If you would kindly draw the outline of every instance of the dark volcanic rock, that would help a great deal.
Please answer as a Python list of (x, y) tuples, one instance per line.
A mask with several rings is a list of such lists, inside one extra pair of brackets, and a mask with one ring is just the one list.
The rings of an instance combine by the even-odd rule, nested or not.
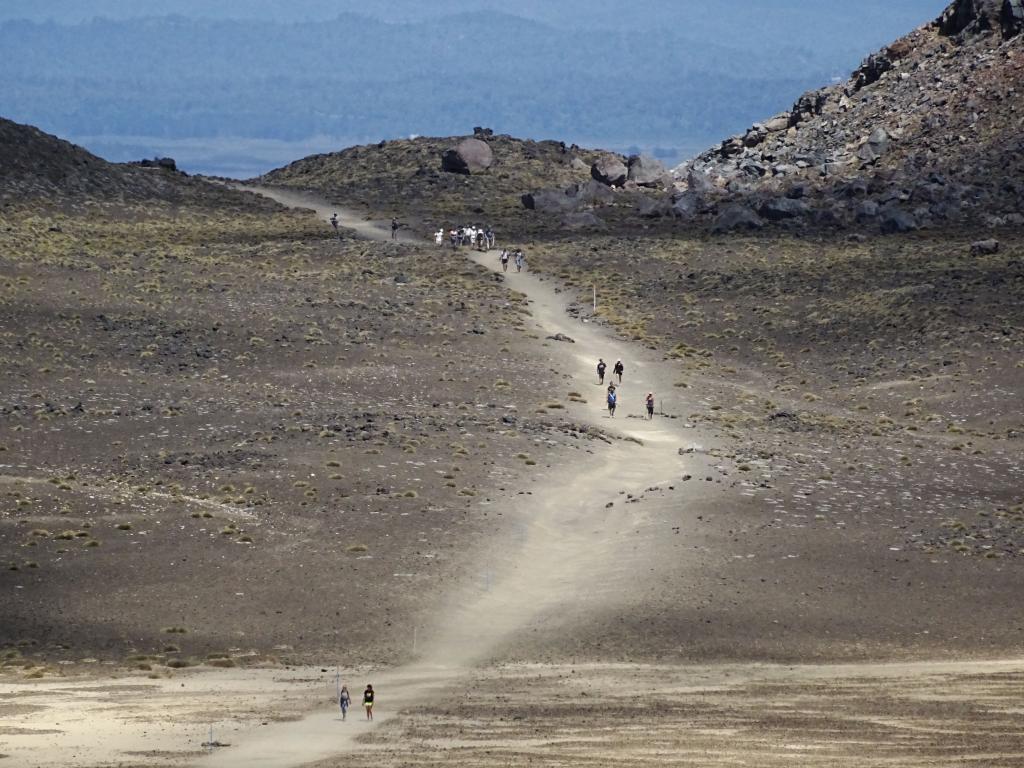
[(442, 157), (442, 170), (452, 173), (469, 174), (480, 173), (490, 168), (494, 160), (493, 153), (488, 143), (476, 138), (466, 138), (455, 147), (446, 151)]
[(724, 207), (716, 218), (711, 228), (713, 233), (724, 233), (742, 230), (752, 230), (759, 229), (764, 226), (764, 221), (752, 210), (748, 206), (738, 203), (732, 203)]
[(993, 239), (984, 240), (973, 242), (970, 247), (970, 253), (973, 255), (992, 255), (998, 253), (1000, 248), (999, 240)]
[(682, 194), (675, 198), (671, 210), (672, 215), (683, 220), (691, 220), (701, 213), (704, 207), (703, 201), (699, 194), (691, 191)]
[(809, 213), (811, 207), (801, 200), (785, 197), (767, 200), (757, 209), (760, 216), (771, 221), (778, 221), (802, 217)]
[(603, 184), (611, 186), (621, 186), (627, 180), (628, 174), (628, 168), (617, 156), (611, 155), (607, 155), (594, 162), (591, 168), (591, 175), (597, 181)]
[(882, 233), (887, 234), (903, 233), (913, 231), (919, 228), (919, 223), (915, 217), (910, 213), (902, 209), (895, 207), (888, 207), (881, 210), (879, 217), (879, 225)]
[(522, 195), (521, 200), (525, 208), (542, 212), (553, 213), (563, 213), (575, 210), (579, 201), (561, 190), (541, 190)]

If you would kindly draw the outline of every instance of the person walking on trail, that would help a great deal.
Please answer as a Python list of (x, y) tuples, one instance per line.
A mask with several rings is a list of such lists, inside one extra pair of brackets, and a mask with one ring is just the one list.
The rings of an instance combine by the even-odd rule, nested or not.
[(339, 231), (339, 222), (338, 215), (335, 211), (330, 218), (330, 222), (332, 226), (336, 233)]
[(504, 272), (507, 272), (509, 261), (510, 255), (508, 250), (502, 250), (500, 257), (500, 261)]
[(445, 235), (444, 229), (442, 228), (437, 231), (434, 235), (434, 241), (437, 247), (440, 248), (443, 246)]
[(607, 396), (607, 405), (609, 414), (611, 418), (614, 418), (617, 402), (617, 394), (614, 387), (610, 387)]
[(649, 421), (653, 419), (655, 404), (655, 399), (653, 393), (648, 393), (646, 397), (646, 407)]
[(599, 381), (599, 384), (604, 385), (604, 380), (606, 368), (606, 365), (603, 359), (599, 359), (598, 363), (596, 368)]
[(492, 228), (489, 225), (485, 233), (486, 242), (486, 246), (488, 250), (493, 249), (495, 245), (495, 235)]
[(522, 250), (517, 249), (515, 252), (515, 262), (516, 272), (521, 272), (525, 264), (524, 256)]
[(373, 721), (373, 714), (372, 714), (374, 699), (374, 691), (372, 685), (368, 684), (363, 695), (363, 705), (366, 712), (367, 720)]
[(350, 694), (346, 686), (342, 686), (339, 697), (339, 704), (342, 715), (342, 720), (346, 721), (347, 711), (351, 702)]
[(620, 384), (622, 383), (622, 376), (624, 372), (624, 368), (623, 364), (621, 360), (617, 360), (613, 368), (613, 374), (617, 376)]
[(397, 240), (397, 236), (400, 225), (397, 217), (393, 217), (391, 223), (391, 240)]

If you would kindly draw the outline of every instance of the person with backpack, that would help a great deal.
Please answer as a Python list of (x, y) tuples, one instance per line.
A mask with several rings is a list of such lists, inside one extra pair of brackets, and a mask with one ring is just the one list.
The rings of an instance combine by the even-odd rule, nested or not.
[(621, 360), (617, 360), (613, 368), (613, 374), (617, 376), (620, 384), (622, 383), (622, 376), (624, 372), (624, 368), (623, 364)]
[(342, 720), (346, 721), (347, 711), (350, 705), (351, 699), (347, 686), (342, 686), (339, 697), (339, 704), (342, 715)]
[(391, 223), (391, 240), (397, 240), (397, 236), (400, 225), (397, 217), (393, 217)]
[(523, 253), (521, 249), (517, 249), (515, 252), (515, 262), (516, 272), (521, 272), (525, 265), (525, 261)]
[(611, 418), (614, 418), (617, 402), (617, 393), (613, 386), (609, 388), (607, 396), (607, 405), (609, 414)]
[(372, 685), (368, 683), (363, 695), (363, 705), (366, 712), (367, 720), (373, 721), (373, 716), (372, 712), (373, 708), (375, 694)]
[(654, 410), (655, 406), (655, 399), (653, 393), (648, 393), (646, 397), (646, 407), (649, 421), (653, 419)]
[(502, 266), (503, 271), (507, 272), (510, 255), (508, 249), (502, 249), (500, 256), (500, 262)]
[(606, 368), (606, 363), (600, 358), (596, 368), (599, 381), (599, 384), (604, 385), (604, 380)]

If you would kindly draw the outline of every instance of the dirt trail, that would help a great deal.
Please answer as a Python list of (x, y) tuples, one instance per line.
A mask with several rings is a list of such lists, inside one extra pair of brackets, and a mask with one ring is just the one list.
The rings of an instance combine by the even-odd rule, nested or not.
[[(313, 210), (319, 218), (329, 223), (333, 214), (337, 214), (340, 226), (352, 230), (365, 239), (386, 241), (391, 239), (390, 222), (370, 220), (365, 219), (353, 210), (333, 206), (326, 201), (313, 195), (289, 190), (251, 186), (239, 184), (231, 184), (232, 189), (249, 192), (270, 198), (288, 207)], [(401, 242), (423, 244), (426, 240), (400, 228), (397, 239)]]
[[(693, 438), (668, 418), (649, 421), (625, 417), (642, 413), (646, 391), (666, 391), (669, 375), (643, 347), (618, 340), (602, 328), (568, 317), (566, 300), (544, 279), (534, 274), (509, 272), (505, 276), (508, 286), (528, 296), (537, 330), (546, 337), (562, 332), (576, 343), (554, 342), (569, 358), (562, 363), (576, 382), (589, 382), (598, 393), (590, 397), (591, 405), (573, 412), (574, 418), (631, 440), (619, 440), (595, 457), (561, 468), (523, 502), (503, 512), (512, 518), (513, 542), (502, 542), (486, 555), (487, 581), (483, 589), (474, 584), (456, 592), (434, 629), (425, 631), (418, 662), (380, 675), (372, 682), (381, 693), (375, 722), (378, 726), (402, 708), (451, 686), (508, 638), (544, 612), (572, 599), (579, 589), (593, 583), (617, 542), (617, 532), (637, 523), (619, 504), (613, 511), (607, 505), (623, 491), (634, 492), (673, 481), (685, 468), (676, 448)], [(336, 711), (317, 712), (299, 721), (276, 724), (236, 738), (234, 746), (203, 761), (206, 766), (299, 766), (356, 748), (355, 739), (368, 731), (364, 722), (339, 730)], [(309, 196), (275, 189), (245, 187), (249, 191), (267, 196), (286, 205), (310, 209), (327, 221), (335, 211), (343, 225), (372, 240), (390, 240), (388, 228)], [(621, 358), (628, 367), (621, 389), (619, 417), (612, 421), (598, 405), (604, 402), (604, 387), (597, 384), (595, 366), (599, 355), (608, 363), (608, 380), (615, 360)], [(467, 251), (475, 262), (495, 271), (501, 269), (496, 252)]]

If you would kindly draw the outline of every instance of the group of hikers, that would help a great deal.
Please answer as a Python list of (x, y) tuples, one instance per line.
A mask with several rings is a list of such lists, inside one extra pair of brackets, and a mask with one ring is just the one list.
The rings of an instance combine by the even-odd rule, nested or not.
[[(374, 690), (372, 685), (368, 684), (363, 694), (363, 704), (366, 714), (366, 719), (372, 721), (373, 717)], [(347, 686), (342, 686), (339, 695), (339, 703), (343, 722), (347, 717), (347, 712), (351, 703), (351, 698)]]
[[(478, 225), (474, 226), (470, 225), (450, 229), (447, 234), (447, 238), (452, 248), (456, 249), (461, 246), (475, 247), (478, 251), (486, 251), (494, 248), (496, 241), (495, 233), (490, 226), (484, 227)], [(434, 233), (434, 241), (437, 247), (443, 247), (446, 237), (445, 231), (442, 227)]]
[[(621, 385), (624, 372), (624, 366), (621, 360), (617, 360), (612, 371), (612, 376), (617, 377), (618, 384), (610, 379), (607, 390), (606, 399), (607, 407), (610, 417), (614, 418), (618, 401), (617, 385)], [(655, 404), (654, 392), (648, 392), (645, 398), (645, 405), (648, 419), (653, 419)], [(596, 368), (599, 384), (604, 385), (607, 366), (603, 359), (599, 358)]]

